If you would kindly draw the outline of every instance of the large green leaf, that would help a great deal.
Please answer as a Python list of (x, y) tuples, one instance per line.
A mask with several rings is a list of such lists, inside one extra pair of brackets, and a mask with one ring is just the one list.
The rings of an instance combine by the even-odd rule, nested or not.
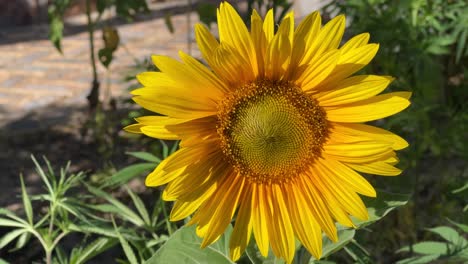
[(379, 220), (386, 215), (391, 211), (396, 208), (405, 205), (408, 201), (410, 196), (407, 194), (401, 194), (393, 193), (377, 190), (377, 197), (375, 198), (363, 197), (363, 200), (368, 209), (369, 218), (364, 221), (353, 219), (353, 222), (360, 228), (371, 224)]
[(175, 232), (168, 240), (150, 259), (145, 262), (147, 264), (170, 263), (185, 264), (211, 263), (224, 264), (229, 264), (233, 263), (229, 258), (229, 239), (232, 232), (232, 227), (230, 226), (226, 229), (225, 233), (213, 244), (203, 249), (200, 248), (202, 241), (202, 239), (197, 236), (195, 230), (195, 226), (185, 226)]

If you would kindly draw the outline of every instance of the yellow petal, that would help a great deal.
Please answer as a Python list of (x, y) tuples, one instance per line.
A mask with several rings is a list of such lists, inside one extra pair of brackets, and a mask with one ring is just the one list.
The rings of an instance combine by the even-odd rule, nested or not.
[(213, 59), (212, 65), (211, 65), (216, 74), (222, 78), (229, 86), (234, 87), (253, 81), (255, 77), (252, 70), (248, 67), (244, 67), (248, 62), (240, 55), (239, 51), (235, 49), (227, 44), (221, 43), (215, 52)]
[(315, 164), (311, 171), (313, 174), (314, 178), (320, 178), (321, 181), (328, 186), (334, 195), (337, 200), (342, 206), (342, 208), (359, 219), (362, 220), (368, 220), (368, 215), (367, 210), (364, 204), (358, 195), (353, 191), (348, 189), (348, 186), (347, 186), (341, 182), (335, 177), (334, 173), (319, 164)]
[(293, 224), (294, 231), (298, 238), (301, 242), (314, 257), (315, 259), (319, 259), (322, 254), (322, 233), (319, 225), (315, 219), (311, 211), (307, 210), (308, 206), (304, 197), (303, 190), (295, 186), (298, 183), (294, 183), (289, 186), (289, 189), (284, 191), (288, 198), (288, 206), (290, 210), (292, 224)]
[(297, 81), (304, 92), (313, 89), (319, 85), (322, 81), (326, 79), (333, 70), (336, 65), (337, 61), (339, 57), (339, 50), (331, 50), (321, 56), (317, 60), (313, 61), (310, 65), (307, 65), (304, 71)]
[(264, 30), (267, 42), (268, 43), (270, 43), (274, 36), (274, 29), (275, 25), (274, 18), (273, 9), (269, 9), (265, 17), (263, 25), (263, 30)]
[(131, 124), (133, 125), (126, 126), (124, 129), (126, 132), (139, 134), (143, 133), (141, 131), (141, 129), (143, 125), (139, 124)]
[(174, 205), (171, 211), (170, 217), (170, 221), (178, 221), (186, 218), (198, 209), (202, 203), (206, 201), (209, 197), (210, 198), (216, 189), (216, 185), (212, 185), (204, 191), (197, 199), (189, 201), (183, 201), (179, 200), (175, 201)]
[(148, 186), (153, 187), (165, 184), (173, 180), (182, 174), (187, 166), (198, 161), (203, 157), (208, 155), (217, 150), (216, 145), (207, 144), (196, 147), (190, 148), (182, 148), (178, 150), (165, 159), (158, 165), (154, 171), (147, 176), (145, 183)]
[(256, 242), (260, 252), (264, 257), (268, 257), (269, 245), (269, 238), (267, 226), (266, 217), (264, 216), (268, 216), (269, 212), (267, 201), (265, 197), (263, 187), (259, 184), (253, 183), (252, 188), (252, 218), (253, 230)]
[(247, 63), (244, 67), (248, 67), (253, 72), (254, 76), (258, 76), (258, 69), (256, 56), (253, 43), (249, 33), (243, 21), (234, 8), (227, 2), (223, 2), (220, 6), (217, 13), (218, 17), (218, 25), (220, 42), (223, 43), (224, 42), (239, 51), (240, 56), (242, 56)]
[(137, 75), (136, 76), (137, 80), (144, 86), (146, 87), (163, 86), (168, 86), (166, 85), (172, 86), (175, 84), (174, 80), (165, 74), (161, 72), (144, 72)]
[(290, 45), (292, 46), (293, 45), (294, 35), (294, 30), (295, 26), (294, 22), (294, 11), (292, 11), (288, 13), (284, 17), (280, 25), (280, 29), (283, 23), (286, 23), (289, 28), (286, 33), (290, 41)]
[(348, 166), (357, 171), (359, 171), (365, 173), (380, 175), (385, 176), (395, 176), (400, 175), (402, 171), (392, 165), (382, 161), (375, 161), (377, 162), (359, 164), (349, 163), (344, 163)]
[[(215, 105), (219, 100), (223, 99), (224, 94), (220, 87), (219, 87), (209, 79), (206, 79), (205, 75), (200, 75), (200, 67), (193, 68), (194, 62), (188, 65), (166, 56), (161, 56), (153, 55), (152, 59), (154, 63), (162, 72), (166, 74), (177, 83), (177, 93), (190, 93), (187, 96), (206, 98), (206, 103), (211, 103)], [(188, 60), (186, 55), (184, 59)]]
[(263, 30), (263, 22), (260, 16), (254, 8), (252, 13), (251, 20), (251, 36), (256, 52), (257, 57), (258, 65), (259, 76), (264, 76), (264, 59), (267, 47), (267, 42), (265, 34)]
[[(309, 186), (314, 186), (314, 190), (319, 193), (321, 197), (323, 197), (324, 202), (328, 205), (329, 212), (333, 219), (334, 219), (342, 225), (352, 228), (355, 228), (355, 226), (352, 222), (348, 214), (342, 207), (338, 201), (336, 200), (335, 196), (329, 187), (321, 181), (320, 177), (306, 176), (305, 178)], [(300, 186), (303, 189), (308, 187)], [(310, 177), (311, 177), (315, 180), (310, 180)], [(310, 170), (313, 171), (312, 167)]]
[(133, 97), (132, 100), (144, 108), (154, 112), (176, 118), (185, 119), (193, 119), (216, 115), (217, 111), (214, 106), (205, 105), (204, 103), (195, 102), (190, 98), (181, 94), (168, 94), (164, 92), (158, 92), (154, 97), (138, 96)]
[(290, 55), (291, 47), (290, 41), (288, 36), (289, 28), (289, 20), (285, 20), (281, 25), (277, 33), (272, 40), (268, 46), (265, 60), (266, 66), (266, 71), (265, 75), (269, 78), (275, 80), (279, 80), (283, 76), (288, 59)]
[(215, 37), (211, 34), (209, 30), (206, 26), (199, 23), (195, 25), (195, 35), (197, 44), (199, 49), (202, 54), (203, 58), (207, 61), (209, 65), (212, 65), (212, 60), (215, 50), (218, 48), (219, 44)]
[(219, 168), (219, 156), (222, 155), (219, 150), (214, 152), (206, 155), (207, 156), (200, 157), (200, 160), (194, 163), (188, 165), (185, 169), (184, 174), (175, 179), (171, 182), (168, 185), (165, 189), (163, 195), (164, 200), (176, 200), (195, 189), (201, 186), (212, 178), (218, 176), (211, 173), (215, 168)]
[(299, 25), (295, 32), (294, 40), (292, 48), (290, 63), (288, 67), (287, 79), (291, 80), (298, 76), (297, 72), (297, 68), (300, 64), (303, 59), (304, 55), (304, 51), (309, 48), (310, 44), (313, 43), (313, 39), (318, 33), (320, 29), (321, 23), (320, 13), (316, 11), (305, 18)]
[(367, 44), (369, 40), (370, 36), (369, 33), (364, 33), (357, 35), (352, 38), (345, 43), (340, 49), (343, 54), (345, 54), (349, 52), (354, 49), (358, 48)]
[(250, 184), (246, 184), (244, 192), (243, 190), (244, 195), (240, 201), (240, 207), (237, 216), (235, 224), (232, 232), (229, 244), (230, 252), (230, 256), (233, 261), (237, 261), (242, 255), (242, 254), (249, 243), (252, 230), (251, 210), (252, 204), (252, 195), (251, 191)]
[(360, 175), (353, 170), (339, 162), (340, 161), (331, 160), (317, 159), (316, 162), (321, 166), (325, 167), (336, 176), (339, 181), (346, 185), (350, 188), (359, 193), (371, 197), (376, 197), (376, 191), (369, 182)]
[(359, 142), (355, 142), (352, 144), (328, 143), (323, 146), (323, 154), (334, 159), (346, 162), (362, 163), (375, 161), (391, 155), (395, 152), (390, 148), (389, 144), (383, 142), (365, 141), (361, 141)]
[(298, 180), (299, 186), (303, 186), (303, 191), (304, 197), (308, 206), (308, 210), (312, 213), (315, 219), (325, 233), (332, 241), (336, 242), (338, 239), (336, 227), (330, 215), (330, 211), (320, 195), (320, 193), (311, 182), (309, 181), (313, 179), (308, 179), (308, 177), (299, 177)]
[(319, 101), (321, 106), (335, 106), (343, 104), (348, 104), (370, 98), (380, 93), (392, 82), (394, 78), (388, 76), (366, 75), (361, 75), (348, 78), (344, 80), (335, 88), (331, 90), (320, 92), (313, 96)]
[(303, 64), (307, 64), (316, 60), (324, 53), (330, 50), (337, 49), (341, 41), (344, 32), (345, 24), (345, 18), (343, 15), (339, 15), (330, 21), (322, 28), (317, 36), (314, 40), (313, 44), (307, 49), (303, 60)]
[(368, 64), (373, 59), (377, 52), (379, 48), (379, 44), (369, 44), (353, 49), (351, 49), (345, 53), (342, 51), (341, 55), (338, 61), (336, 66), (332, 72), (328, 77), (321, 85), (323, 88), (321, 89), (333, 88), (337, 85), (344, 79), (361, 69)]
[(195, 74), (204, 79), (203, 82), (212, 87), (209, 89), (220, 89), (224, 92), (229, 92), (230, 88), (226, 87), (225, 83), (220, 80), (215, 74), (205, 66), (197, 60), (181, 51), (179, 51), (179, 54), (184, 63), (188, 66), (193, 70)]
[(220, 187), (210, 203), (216, 205), (210, 208), (212, 213), (213, 214), (206, 214), (207, 218), (201, 218), (199, 224), (199, 225), (204, 226), (205, 224), (209, 226), (209, 230), (205, 234), (201, 247), (203, 248), (217, 240), (227, 227), (229, 225), (237, 207), (245, 182), (245, 177), (240, 176), (235, 174), (228, 177), (234, 177), (234, 181)]
[(379, 141), (389, 143), (394, 150), (400, 150), (408, 147), (408, 142), (399, 136), (387, 130), (372, 126), (363, 124), (343, 123), (333, 123), (332, 133), (335, 135), (347, 135), (358, 138), (363, 139), (369, 139), (375, 141)]
[(395, 92), (376, 96), (356, 103), (344, 105), (337, 107), (324, 107), (327, 113), (327, 119), (330, 121), (350, 123), (357, 122), (364, 122), (371, 121), (387, 117), (397, 113), (407, 108), (410, 104), (409, 98), (411, 94), (410, 92)]
[(291, 222), (290, 217), (286, 203), (284, 191), (280, 187), (278, 184), (273, 184), (269, 186), (264, 186), (265, 190), (266, 199), (270, 205), (269, 207), (270, 213), (267, 219), (267, 224), (269, 235), (271, 238), (272, 249), (276, 256), (284, 258), (287, 263), (291, 263), (293, 259), (295, 251), (295, 246), (294, 233)]

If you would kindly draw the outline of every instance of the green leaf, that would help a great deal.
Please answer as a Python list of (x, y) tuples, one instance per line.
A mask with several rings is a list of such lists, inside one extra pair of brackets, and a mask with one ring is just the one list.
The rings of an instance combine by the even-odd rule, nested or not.
[(325, 258), (338, 251), (344, 247), (347, 244), (352, 241), (353, 238), (355, 234), (355, 230), (353, 229), (340, 229), (342, 230), (338, 230), (338, 238), (339, 238), (338, 242), (334, 243), (324, 236), (323, 239), (322, 253), (322, 257), (320, 258)]
[(127, 191), (131, 197), (134, 204), (137, 210), (144, 221), (149, 227), (151, 224), (151, 222), (148, 211), (147, 211), (145, 206), (143, 202), (138, 195), (135, 194), (131, 189), (126, 186)]
[(28, 226), (23, 223), (16, 221), (3, 218), (0, 218), (0, 226), (9, 227), (25, 227)]
[(0, 239), (0, 249), (2, 249), (4, 247), (19, 236), (26, 232), (27, 232), (27, 230), (22, 228), (20, 229), (16, 229), (6, 234), (2, 237)]
[(118, 229), (113, 218), (112, 217), (112, 222), (116, 233), (122, 247), (126, 256), (128, 261), (132, 264), (138, 264), (138, 261), (132, 249), (129, 244), (121, 234)]
[(249, 243), (249, 244), (246, 248), (245, 252), (247, 256), (252, 263), (253, 264), (284, 264), (285, 262), (284, 260), (276, 258), (270, 247), (267, 257), (263, 257), (261, 254), (255, 241), (252, 237)]
[(50, 18), (49, 33), (49, 39), (60, 53), (62, 53), (61, 41), (63, 37), (63, 30), (64, 26), (63, 23), (62, 18), (54, 14), (49, 14)]
[(25, 233), (23, 233), (17, 240), (17, 242), (15, 246), (14, 250), (18, 250), (24, 247), (27, 243), (31, 237), (31, 233), (29, 232)]
[(440, 226), (438, 227), (427, 229), (431, 232), (435, 233), (439, 235), (447, 241), (453, 243), (451, 244), (456, 245), (462, 241), (460, 236), (457, 231), (450, 227), (446, 226)]
[[(463, 50), (466, 50), (468, 53), (468, 49), (465, 45), (467, 41), (468, 35), (468, 29), (465, 29), (460, 35), (458, 43), (456, 49), (456, 63), (459, 63), (461, 58), (463, 54)], [(465, 54), (466, 56), (466, 53)]]
[(93, 187), (88, 184), (84, 183), (90, 192), (99, 197), (103, 198), (113, 205), (119, 209), (116, 213), (121, 217), (126, 220), (138, 226), (142, 226), (145, 224), (143, 220), (135, 213), (128, 207), (107, 193), (102, 190)]
[(462, 230), (463, 232), (468, 233), (468, 225), (458, 223), (453, 221), (449, 219), (447, 220)]
[(156, 164), (161, 162), (161, 159), (154, 155), (150, 153), (146, 152), (126, 152), (126, 154), (130, 155), (139, 159), (141, 159), (147, 161), (156, 163)]
[(175, 32), (172, 20), (172, 14), (169, 12), (170, 13), (166, 13), (164, 17), (164, 21), (167, 29), (168, 29), (171, 34), (173, 34)]
[(43, 181), (47, 188), (51, 197), (55, 197), (54, 189), (53, 189), (47, 176), (42, 169), (42, 168), (37, 161), (33, 155), (31, 155), (31, 159), (32, 159), (35, 165), (36, 172), (37, 172)]
[(145, 172), (147, 172), (154, 169), (157, 166), (153, 163), (141, 163), (137, 164), (131, 165), (122, 169), (115, 174), (110, 177), (101, 187), (106, 187), (118, 185), (126, 183), (132, 179), (140, 175)]
[(32, 208), (31, 201), (29, 198), (24, 182), (23, 176), (21, 173), (20, 178), (22, 194), (22, 197), (24, 209), (29, 223), (31, 224), (29, 225), (33, 225), (33, 212)]
[(439, 257), (439, 255), (425, 255), (423, 256), (413, 257), (398, 261), (397, 264), (423, 264), (432, 263), (432, 261), (438, 259)]
[(468, 190), (468, 181), (465, 185), (452, 191), (453, 194), (459, 193), (464, 191), (467, 190)]
[[(413, 252), (425, 255), (444, 255), (448, 253), (448, 245), (447, 243), (431, 241), (424, 241), (426, 242), (421, 242), (413, 245), (412, 248)], [(407, 252), (411, 251), (409, 246), (406, 246), (397, 251), (398, 252)]]
[(149, 259), (144, 263), (148, 264), (169, 263), (206, 263), (229, 264), (233, 263), (229, 257), (229, 241), (232, 230), (231, 226), (228, 227), (224, 233), (214, 244), (210, 245), (203, 249), (200, 248), (202, 241), (202, 239), (197, 236), (195, 232), (195, 226), (185, 226), (175, 232), (161, 248)]
[(405, 205), (409, 199), (409, 195), (405, 194), (399, 194), (387, 192), (381, 190), (377, 190), (377, 198), (363, 197), (362, 198), (368, 209), (369, 218), (365, 222), (354, 218), (354, 223), (360, 228), (371, 224), (379, 220), (386, 215), (391, 211), (397, 207)]
[(70, 264), (80, 264), (85, 263), (89, 260), (101, 253), (114, 246), (117, 242), (117, 240), (113, 238), (107, 237), (99, 237), (85, 247), (84, 248), (80, 248), (80, 250), (75, 251), (74, 256), (71, 257), (72, 261), (70, 261)]
[(8, 264), (10, 263), (4, 260), (5, 259), (0, 258), (0, 264)]

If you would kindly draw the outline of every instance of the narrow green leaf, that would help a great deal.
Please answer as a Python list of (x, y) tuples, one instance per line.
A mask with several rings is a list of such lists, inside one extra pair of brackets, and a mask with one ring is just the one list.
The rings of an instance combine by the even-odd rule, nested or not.
[(379, 220), (386, 215), (391, 211), (398, 207), (405, 205), (408, 201), (410, 196), (406, 194), (399, 194), (387, 192), (381, 190), (377, 190), (377, 198), (363, 197), (362, 198), (368, 209), (369, 218), (365, 221), (363, 221), (353, 218), (353, 222), (360, 228), (371, 224)]
[(24, 247), (30, 239), (31, 237), (31, 233), (29, 232), (25, 233), (23, 233), (17, 240), (17, 242), (15, 246), (14, 250), (18, 250)]
[(99, 237), (82, 249), (77, 252), (78, 254), (76, 260), (72, 262), (69, 263), (72, 264), (81, 264), (85, 263), (89, 260), (110, 248), (114, 246), (117, 242), (117, 240), (113, 238), (107, 237)]
[(0, 226), (9, 227), (24, 227), (28, 226), (23, 223), (21, 223), (17, 221), (7, 219), (3, 218), (0, 218)]
[(126, 154), (130, 155), (139, 159), (140, 159), (151, 162), (157, 163), (161, 162), (161, 159), (154, 155), (150, 153), (146, 152), (126, 152)]
[(462, 230), (463, 232), (468, 233), (468, 225), (458, 223), (449, 219), (447, 220)]
[(6, 234), (2, 237), (0, 239), (0, 250), (16, 238), (27, 231), (27, 230), (22, 228), (20, 229), (16, 229)]
[(138, 195), (135, 194), (131, 189), (126, 186), (125, 187), (126, 189), (129, 194), (130, 195), (135, 206), (140, 215), (146, 224), (146, 225), (151, 226), (151, 222), (148, 211), (147, 210), (143, 202)]
[(20, 174), (20, 178), (22, 194), (22, 197), (24, 209), (29, 223), (31, 225), (33, 225), (33, 211), (31, 203), (31, 201), (29, 198), (24, 182), (23, 176), (24, 175)]
[(51, 184), (50, 184), (49, 180), (47, 176), (42, 169), (42, 168), (37, 161), (33, 155), (31, 155), (31, 159), (32, 159), (36, 167), (36, 171), (39, 175), (43, 181), (46, 186), (48, 190), (50, 195), (53, 197), (55, 196), (54, 193), (54, 191)]
[(138, 264), (138, 261), (135, 255), (133, 250), (130, 246), (129, 244), (124, 238), (119, 231), (115, 223), (114, 219), (112, 219), (113, 226), (122, 247), (126, 256), (128, 261), (132, 264)]
[(8, 264), (10, 263), (5, 260), (1, 258), (0, 259), (0, 264)]
[(456, 51), (456, 61), (457, 65), (459, 63), (463, 53), (463, 50), (466, 50), (468, 53), (468, 49), (465, 45), (467, 41), (468, 35), (468, 29), (465, 29), (460, 35), (459, 40), (457, 44)]
[(112, 186), (119, 185), (126, 183), (132, 179), (140, 175), (145, 172), (147, 172), (154, 169), (157, 166), (153, 163), (138, 163), (140, 164), (135, 164), (124, 168), (113, 175), (107, 180), (106, 181), (101, 187), (108, 187)]
[(233, 263), (229, 257), (229, 248), (228, 250), (229, 239), (232, 232), (232, 228), (230, 225), (223, 235), (213, 244), (203, 249), (200, 248), (202, 239), (197, 236), (195, 232), (195, 226), (185, 226), (175, 232), (161, 248), (149, 259), (144, 263), (148, 264), (171, 263), (206, 263), (229, 264)]
[(120, 210), (117, 213), (119, 216), (132, 223), (138, 226), (142, 226), (144, 225), (144, 221), (135, 213), (128, 207), (107, 193), (99, 189), (93, 187), (88, 184), (85, 183), (85, 184), (89, 191), (97, 196), (98, 196), (105, 199)]

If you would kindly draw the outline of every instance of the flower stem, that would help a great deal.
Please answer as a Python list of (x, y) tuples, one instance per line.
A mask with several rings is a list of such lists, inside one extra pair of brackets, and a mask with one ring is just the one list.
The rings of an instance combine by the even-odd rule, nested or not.
[(89, 37), (90, 53), (90, 57), (93, 74), (93, 79), (91, 91), (87, 97), (89, 105), (91, 109), (95, 109), (99, 102), (99, 84), (97, 72), (95, 55), (94, 40), (94, 33), (95, 25), (91, 17), (91, 5), (90, 0), (86, 0), (86, 7), (87, 25)]

